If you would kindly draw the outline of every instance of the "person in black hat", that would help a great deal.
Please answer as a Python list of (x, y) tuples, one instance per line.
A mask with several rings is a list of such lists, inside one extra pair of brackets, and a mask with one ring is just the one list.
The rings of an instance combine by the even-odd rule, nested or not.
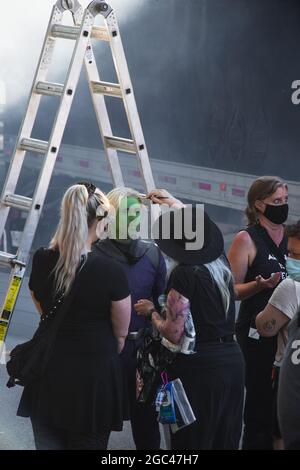
[[(206, 213), (202, 214), (198, 206), (182, 207), (176, 201), (174, 210), (162, 214), (158, 219), (155, 240), (164, 254), (176, 264), (170, 275), (167, 288), (167, 300), (166, 319), (162, 318), (149, 301), (142, 299), (135, 305), (138, 314), (150, 316), (153, 323), (163, 337), (172, 343), (180, 346), (185, 330), (186, 317), (191, 313), (196, 335), (193, 351), (181, 349), (169, 370), (169, 379), (180, 378), (196, 418), (195, 422), (171, 435), (171, 446), (173, 450), (187, 450), (238, 449), (242, 428), (242, 418), (244, 394), (244, 360), (240, 349), (234, 338), (235, 310), (233, 280), (229, 265), (224, 252), (224, 243), (222, 233)], [(153, 190), (148, 197), (154, 202), (174, 206), (174, 200), (162, 190)], [(178, 214), (182, 216), (181, 229), (186, 228), (183, 221), (192, 220), (192, 230), (196, 233), (193, 241), (185, 235), (186, 230), (182, 230), (182, 236), (178, 236)], [(197, 232), (203, 229), (204, 239), (202, 247), (196, 243)], [(169, 223), (170, 228), (170, 237), (164, 237), (164, 230)]]

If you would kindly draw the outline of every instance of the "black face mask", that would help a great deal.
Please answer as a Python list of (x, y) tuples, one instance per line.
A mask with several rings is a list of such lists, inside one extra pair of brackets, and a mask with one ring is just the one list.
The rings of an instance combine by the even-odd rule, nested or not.
[(287, 204), (280, 205), (276, 206), (274, 205), (266, 204), (266, 208), (264, 213), (262, 214), (270, 221), (275, 224), (282, 224), (287, 220), (289, 209), (289, 205)]

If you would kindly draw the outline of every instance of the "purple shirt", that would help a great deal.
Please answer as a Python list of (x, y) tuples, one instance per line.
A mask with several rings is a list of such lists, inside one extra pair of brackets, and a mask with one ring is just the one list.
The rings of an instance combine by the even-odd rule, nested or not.
[(138, 316), (133, 306), (139, 299), (147, 299), (152, 300), (158, 309), (158, 297), (165, 292), (166, 268), (164, 259), (160, 252), (159, 266), (157, 270), (149, 259), (146, 254), (141, 257), (138, 262), (132, 265), (122, 263), (122, 267), (126, 273), (132, 300), (132, 306), (131, 319), (129, 329), (129, 331), (136, 331), (139, 329), (144, 327), (147, 321), (145, 317), (141, 316)]

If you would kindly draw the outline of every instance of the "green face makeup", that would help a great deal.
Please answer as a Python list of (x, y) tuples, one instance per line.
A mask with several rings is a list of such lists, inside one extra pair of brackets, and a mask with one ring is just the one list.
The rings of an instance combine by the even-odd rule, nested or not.
[(116, 213), (116, 235), (118, 239), (130, 238), (131, 233), (130, 232), (135, 229), (136, 231), (140, 231), (141, 208), (141, 204), (139, 200), (133, 196), (122, 198), (118, 209)]

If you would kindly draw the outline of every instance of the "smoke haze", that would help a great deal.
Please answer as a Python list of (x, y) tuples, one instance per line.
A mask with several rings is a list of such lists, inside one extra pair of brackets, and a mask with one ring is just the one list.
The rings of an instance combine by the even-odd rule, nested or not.
[[(5, 81), (7, 96), (7, 107), (14, 107), (23, 97), (27, 97), (31, 86), (33, 77), (39, 57), (48, 23), (55, 0), (10, 0), (1, 0), (0, 9), (0, 80)], [(129, 16), (133, 19), (142, 6), (143, 0), (132, 0), (128, 1), (120, 0), (110, 0), (109, 4), (116, 9), (120, 24), (126, 22)], [(66, 58), (70, 57), (74, 44), (72, 41), (63, 41), (63, 47), (59, 48), (57, 44), (53, 66), (59, 71), (65, 68)], [(66, 12), (64, 16), (64, 23), (72, 26), (72, 18), (70, 13)], [(84, 8), (91, 2), (88, 0), (79, 1)]]

